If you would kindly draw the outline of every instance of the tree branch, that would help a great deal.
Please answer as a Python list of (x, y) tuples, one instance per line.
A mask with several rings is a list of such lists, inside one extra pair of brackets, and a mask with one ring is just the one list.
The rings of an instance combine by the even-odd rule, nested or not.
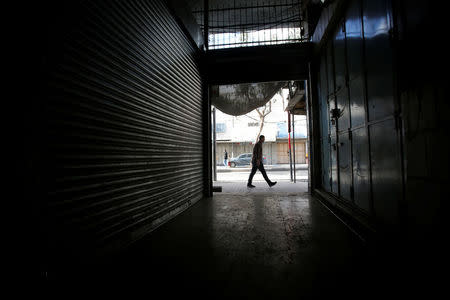
[(247, 115), (243, 115), (255, 121), (260, 121), (258, 119), (251, 117)]
[(271, 103), (269, 100), (269, 108), (268, 112), (264, 114), (264, 117), (271, 113)]
[(260, 117), (261, 118), (265, 116), (260, 112), (258, 108), (254, 109), (257, 111)]

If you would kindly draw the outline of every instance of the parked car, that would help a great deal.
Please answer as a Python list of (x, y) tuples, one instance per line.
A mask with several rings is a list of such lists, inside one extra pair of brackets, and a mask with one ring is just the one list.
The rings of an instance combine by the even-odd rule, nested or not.
[[(244, 153), (238, 156), (239, 157), (232, 158), (229, 160), (228, 164), (230, 167), (243, 166), (247, 166), (251, 165), (252, 155), (252, 153)], [(265, 155), (263, 158), (263, 164), (266, 164), (267, 162)]]

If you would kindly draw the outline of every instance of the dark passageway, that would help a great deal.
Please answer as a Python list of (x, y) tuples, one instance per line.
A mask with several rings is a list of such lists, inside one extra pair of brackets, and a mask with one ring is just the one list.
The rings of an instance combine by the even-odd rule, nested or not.
[(379, 299), (419, 295), (436, 296), (441, 287), (437, 282), (430, 284), (429, 280), (437, 276), (429, 272), (426, 279), (420, 279), (425, 273), (436, 270), (438, 262), (426, 251), (411, 250), (404, 252), (394, 244), (377, 246), (361, 232), (356, 231), (319, 201), (306, 193), (276, 193), (260, 192), (251, 194), (219, 193), (207, 201), (202, 201), (178, 217), (165, 224), (120, 255), (107, 259), (103, 258), (91, 263), (73, 261), (48, 274), (50, 279), (45, 283), (51, 293), (66, 288), (76, 288), (78, 292), (90, 291), (111, 293), (124, 292), (132, 294), (150, 291), (152, 295), (159, 293), (172, 297), (193, 297), (199, 299), (223, 298), (256, 299), (347, 299)]
[(164, 225), (127, 252), (119, 261), (115, 259), (111, 268), (99, 269), (97, 273), (81, 269), (79, 274), (65, 274), (71, 279), (76, 278), (94, 282), (100, 278), (129, 284), (151, 282), (153, 287), (164, 289), (170, 288), (170, 284), (178, 286), (177, 290), (168, 293), (189, 293), (201, 299), (220, 297), (257, 299), (262, 298), (319, 298), (323, 296), (341, 293), (356, 296), (353, 291), (347, 291), (344, 287), (347, 281), (358, 281), (364, 266), (363, 261), (367, 258), (363, 241), (340, 221), (318, 201), (313, 199), (306, 193), (299, 193), (295, 195), (258, 193), (251, 195), (231, 194), (216, 194), (213, 199), (200, 202), (182, 215)]
[[(148, 298), (171, 296), (203, 298), (370, 299), (421, 297), (433, 298), (446, 287), (440, 274), (447, 258), (444, 199), (448, 199), (449, 163), (449, 115), (448, 82), (440, 73), (448, 64), (448, 45), (443, 43), (446, 12), (431, 1), (381, 0), (229, 0), (75, 1), (37, 3), (30, 35), (39, 57), (39, 97), (32, 95), (27, 103), (17, 101), (18, 111), (7, 114), (20, 117), (24, 129), (15, 136), (23, 150), (15, 154), (16, 193), (24, 197), (34, 225), (17, 236), (26, 244), (20, 253), (35, 282), (51, 291), (85, 291), (146, 290)], [(307, 124), (308, 182), (280, 182), (271, 189), (258, 183), (252, 192), (233, 185), (231, 179), (223, 193), (213, 192), (212, 122), (213, 86), (256, 83), (285, 82), (294, 79), (301, 82), (302, 108)], [(248, 99), (222, 97), (220, 107), (246, 113), (241, 104), (259, 98), (248, 93)], [(256, 106), (264, 105), (261, 96)]]

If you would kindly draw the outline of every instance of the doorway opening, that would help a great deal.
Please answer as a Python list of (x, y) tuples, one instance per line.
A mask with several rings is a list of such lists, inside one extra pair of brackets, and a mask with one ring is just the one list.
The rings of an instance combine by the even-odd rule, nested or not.
[[(308, 128), (306, 81), (300, 80), (259, 83), (248, 83), (210, 86), (212, 121), (212, 172), (214, 191), (225, 193), (300, 193), (308, 191), (309, 170), (308, 147), (309, 143)], [(278, 183), (270, 188), (259, 169), (254, 176), (252, 182), (255, 187), (250, 189), (247, 185), (252, 167), (253, 149), (262, 134), (264, 138), (262, 163), (270, 181)]]

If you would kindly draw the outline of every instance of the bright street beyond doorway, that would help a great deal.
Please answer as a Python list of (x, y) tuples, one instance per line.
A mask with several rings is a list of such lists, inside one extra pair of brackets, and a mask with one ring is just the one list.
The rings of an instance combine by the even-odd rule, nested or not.
[(259, 170), (256, 173), (253, 179), (253, 183), (256, 187), (251, 189), (246, 186), (251, 169), (251, 167), (237, 167), (233, 168), (221, 166), (217, 166), (217, 181), (214, 182), (214, 186), (220, 186), (222, 189), (222, 193), (237, 193), (241, 194), (252, 193), (290, 193), (306, 192), (308, 184), (308, 164), (296, 164), (296, 183), (290, 181), (290, 169), (289, 164), (283, 164), (281, 165), (270, 165), (264, 166), (270, 180), (278, 182), (273, 188), (268, 186)]
[[(246, 183), (249, 176), (251, 170), (251, 166), (245, 167), (237, 167), (233, 168), (221, 166), (217, 166), (217, 181), (223, 181), (242, 182)], [(290, 168), (289, 164), (283, 164), (279, 165), (265, 165), (264, 167), (269, 177), (273, 181), (282, 181), (280, 180), (290, 181)], [(296, 164), (296, 181), (301, 182), (308, 182), (308, 164)], [(264, 182), (264, 179), (260, 171), (258, 170), (253, 178), (253, 182)]]

